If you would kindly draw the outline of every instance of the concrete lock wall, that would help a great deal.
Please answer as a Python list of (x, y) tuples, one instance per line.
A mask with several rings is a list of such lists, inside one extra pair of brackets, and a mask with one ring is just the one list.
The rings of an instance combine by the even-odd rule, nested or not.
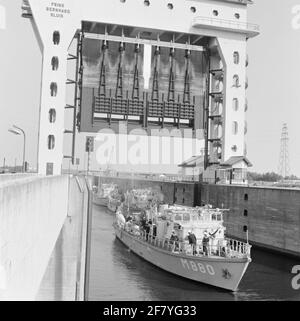
[(95, 177), (94, 185), (98, 185), (98, 181), (100, 178), (100, 183), (113, 183), (117, 184), (121, 191), (124, 192), (131, 189), (147, 188), (151, 187), (161, 191), (164, 196), (164, 202), (168, 204), (173, 204), (175, 203), (181, 205), (194, 206), (195, 192), (195, 183), (181, 183), (169, 182), (150, 180), (123, 178), (111, 177)]
[(13, 180), (0, 183), (0, 300), (34, 300), (56, 241), (67, 216), (68, 210), (68, 185), (69, 181), (67, 176), (53, 176), (51, 177), (35, 177), (23, 178), (19, 180)]
[(0, 177), (0, 184), (5, 182), (12, 181), (17, 181), (21, 179), (37, 176), (36, 174), (32, 173), (17, 173), (15, 174), (1, 174)]
[(300, 190), (269, 188), (250, 187), (200, 184), (200, 198), (202, 202), (211, 204), (220, 208), (224, 207), (231, 210), (226, 213), (224, 218), (227, 229), (227, 234), (242, 239), (246, 239), (246, 234), (243, 227), (248, 227), (249, 240), (252, 244), (287, 254), (300, 256)]
[(70, 177), (69, 182), (69, 196), (68, 213), (53, 250), (46, 270), (36, 296), (36, 300), (41, 301), (61, 301), (84, 300), (86, 258), (87, 218), (89, 206), (89, 197), (88, 188), (84, 177)]
[[(224, 223), (227, 229), (227, 235), (236, 238), (246, 240), (246, 234), (243, 227), (247, 227), (249, 240), (251, 244), (275, 251), (300, 257), (300, 190), (273, 188), (267, 188), (227, 185), (221, 185), (199, 184), (180, 182), (166, 182), (138, 179), (107, 177), (101, 177), (99, 182), (106, 183), (114, 182), (123, 190), (134, 188), (156, 187), (161, 190), (165, 197), (165, 203), (173, 204), (174, 203), (190, 206), (195, 206), (203, 204), (211, 204), (215, 207), (229, 209), (224, 216)], [(97, 176), (93, 185), (97, 185)]]

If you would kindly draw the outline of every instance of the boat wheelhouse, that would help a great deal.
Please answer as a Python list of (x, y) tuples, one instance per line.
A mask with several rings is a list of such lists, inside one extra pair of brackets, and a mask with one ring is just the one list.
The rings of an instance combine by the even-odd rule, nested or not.
[(96, 193), (94, 193), (93, 202), (94, 204), (102, 206), (106, 206), (108, 205), (109, 195), (115, 191), (118, 187), (116, 184), (100, 184)]
[[(171, 273), (196, 281), (233, 291), (237, 290), (239, 284), (251, 260), (250, 250), (252, 246), (247, 243), (225, 237), (225, 228), (223, 225), (223, 213), (227, 210), (213, 209), (209, 206), (199, 207), (194, 208), (174, 205), (174, 206), (165, 205), (160, 207), (156, 215), (151, 214), (151, 226), (148, 230), (143, 228), (139, 216), (129, 217), (124, 217), (122, 211), (122, 206), (118, 209), (114, 226), (117, 238), (119, 239), (135, 253), (149, 262)], [(197, 241), (196, 246), (194, 251), (188, 239), (189, 232), (195, 234)], [(202, 241), (203, 237), (206, 232), (210, 239), (206, 252)], [(173, 237), (175, 232), (176, 238)]]

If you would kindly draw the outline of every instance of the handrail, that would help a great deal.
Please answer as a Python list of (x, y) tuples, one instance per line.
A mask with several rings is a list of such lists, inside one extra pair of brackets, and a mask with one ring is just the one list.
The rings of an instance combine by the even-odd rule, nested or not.
[(121, 172), (112, 172), (108, 173), (105, 171), (93, 171), (94, 175), (99, 175), (103, 177), (125, 178), (132, 179), (138, 179), (154, 181), (178, 182), (194, 182), (199, 180), (199, 178), (193, 175), (190, 176), (186, 175), (167, 175), (161, 178), (161, 174), (151, 174), (143, 173)]
[[(223, 240), (225, 244), (211, 245), (206, 246), (208, 256), (214, 256), (230, 258), (250, 258), (251, 245), (247, 243), (230, 238), (226, 238)], [(153, 246), (166, 250), (173, 253), (182, 253), (193, 256), (193, 250), (189, 244), (185, 241), (173, 241), (168, 238), (159, 239), (151, 234), (140, 230), (139, 234), (133, 234), (132, 231), (126, 231), (141, 240), (148, 243)], [(197, 254), (201, 253), (205, 256), (203, 245), (197, 244), (195, 250)], [(126, 230), (124, 225), (123, 229)]]
[(254, 31), (259, 32), (260, 28), (259, 29), (259, 25), (251, 23), (245, 22), (241, 22), (223, 19), (214, 18), (199, 16), (198, 16), (194, 18), (193, 23), (194, 24), (198, 23), (197, 22), (197, 20), (209, 22), (209, 23), (214, 25), (218, 24), (225, 27), (227, 26), (241, 30), (250, 31)]
[(83, 188), (82, 183), (77, 175), (76, 177), (75, 175), (75, 179), (79, 189), (82, 194), (84, 191), (84, 186)]

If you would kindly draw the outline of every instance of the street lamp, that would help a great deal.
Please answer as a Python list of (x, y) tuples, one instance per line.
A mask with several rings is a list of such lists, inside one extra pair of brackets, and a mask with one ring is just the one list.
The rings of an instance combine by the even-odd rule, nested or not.
[(24, 142), (23, 147), (23, 158), (22, 171), (25, 172), (25, 156), (26, 140), (26, 136), (24, 130), (17, 126), (13, 125), (12, 127), (14, 127), (8, 130), (8, 131), (16, 135), (21, 135), (22, 132), (23, 136)]

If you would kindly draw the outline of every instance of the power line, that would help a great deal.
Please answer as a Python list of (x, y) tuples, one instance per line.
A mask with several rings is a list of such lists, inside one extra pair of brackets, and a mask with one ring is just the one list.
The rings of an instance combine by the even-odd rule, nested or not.
[(286, 123), (283, 124), (283, 125), (280, 143), (280, 152), (279, 159), (278, 174), (282, 176), (284, 178), (290, 175), (289, 156), (289, 146), (288, 128)]

